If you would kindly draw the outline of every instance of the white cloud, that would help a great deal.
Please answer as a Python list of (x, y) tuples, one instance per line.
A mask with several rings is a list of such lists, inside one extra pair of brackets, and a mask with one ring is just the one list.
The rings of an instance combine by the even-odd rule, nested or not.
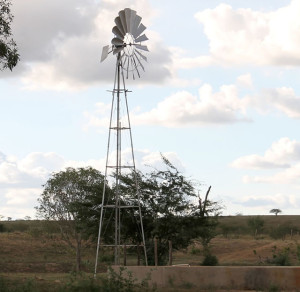
[(257, 183), (280, 184), (289, 184), (300, 185), (300, 142), (284, 137), (273, 143), (270, 148), (265, 151), (264, 155), (260, 156), (256, 154), (241, 157), (232, 162), (231, 166), (236, 168), (253, 169), (273, 169), (283, 168), (283, 170), (274, 174), (262, 175), (258, 175), (252, 176), (246, 175), (242, 178), (244, 183)]
[(246, 183), (257, 183), (278, 184), (291, 184), (300, 185), (300, 163), (298, 163), (286, 169), (273, 175), (263, 176), (244, 176), (243, 178), (243, 182)]
[[(133, 125), (159, 125), (169, 127), (177, 127), (198, 126), (214, 124), (218, 125), (246, 121), (250, 120), (246, 117), (244, 100), (239, 98), (236, 85), (225, 85), (221, 86), (219, 92), (213, 92), (212, 88), (209, 84), (205, 84), (198, 90), (198, 97), (186, 91), (180, 91), (166, 98), (155, 107), (149, 111), (141, 113), (135, 110), (130, 114)], [(84, 128), (93, 127), (107, 127), (108, 123), (108, 114), (103, 111), (108, 107), (102, 104), (97, 104), (95, 112), (83, 112), (87, 121)], [(98, 111), (101, 106), (102, 111)]]
[(251, 88), (253, 85), (252, 81), (252, 77), (250, 73), (238, 76), (237, 80), (237, 84), (243, 87), (244, 87), (248, 88), (247, 87)]
[(275, 111), (280, 112), (291, 118), (300, 119), (300, 96), (297, 96), (293, 89), (285, 87), (280, 88), (270, 89), (263, 90), (263, 92), (254, 96), (247, 97), (247, 105), (263, 113), (267, 113), (271, 111)]
[[(22, 79), (28, 89), (77, 90), (89, 86), (113, 81), (116, 58), (112, 56), (100, 64), (101, 48), (109, 43), (113, 37), (111, 30), (114, 25), (114, 20), (120, 10), (129, 7), (137, 11), (143, 18), (142, 22), (148, 27), (157, 13), (149, 4), (148, 0), (107, 1), (77, 0), (68, 0), (64, 1), (54, 0), (47, 2), (36, 0), (14, 0), (13, 13), (15, 17), (13, 24), (14, 37), (18, 40), (18, 46), (21, 57), (20, 65), (11, 77), (21, 74)], [(149, 62), (145, 65), (146, 70), (139, 84), (156, 83), (160, 84), (171, 79), (174, 74), (172, 67), (171, 52), (162, 41), (157, 33), (149, 29), (146, 33), (151, 41), (147, 43), (151, 54), (147, 55)]]
[[(42, 191), (42, 186), (47, 180), (53, 172), (64, 170), (67, 167), (86, 167), (91, 166), (99, 170), (104, 174), (105, 168), (105, 158), (97, 160), (93, 159), (85, 161), (67, 161), (62, 157), (53, 152), (45, 153), (36, 152), (30, 153), (25, 157), (21, 159), (11, 158), (0, 152), (0, 214), (6, 217), (19, 218), (23, 218), (27, 215), (35, 218), (35, 212), (33, 207), (37, 205), (37, 199)], [(150, 172), (154, 166), (159, 169), (164, 166), (161, 159), (160, 153), (147, 150), (135, 150), (135, 156), (136, 168), (144, 172)], [(162, 154), (173, 163), (179, 170), (183, 171), (184, 167), (177, 154), (173, 152), (167, 152)], [(132, 163), (131, 149), (124, 149), (122, 152), (123, 163)], [(110, 154), (115, 157), (115, 153)]]
[(299, 0), (293, 0), (286, 6), (270, 12), (255, 11), (248, 8), (233, 9), (229, 4), (221, 4), (213, 9), (206, 9), (195, 14), (195, 18), (203, 25), (205, 34), (208, 38), (209, 44), (210, 55), (206, 56), (205, 55), (194, 58), (184, 58), (176, 60), (178, 67), (187, 68), (219, 64), (228, 65), (238, 65), (242, 64), (261, 65), (296, 66), (300, 65), (300, 54), (299, 50), (300, 42), (299, 34), (300, 20), (299, 16), (300, 4)]
[(22, 189), (16, 188), (9, 188), (5, 195), (6, 201), (7, 199), (6, 204), (9, 206), (18, 206), (22, 208), (32, 206), (32, 204), (37, 204), (36, 200), (37, 196), (41, 193), (42, 189), (40, 188), (26, 188)]
[(242, 198), (244, 199), (234, 202), (237, 204), (251, 208), (255, 208), (255, 211), (258, 207), (269, 208), (293, 208), (291, 209), (299, 208), (300, 206), (298, 202), (297, 197), (294, 195), (287, 195), (279, 193), (277, 194), (273, 195), (251, 196), (247, 196)]
[(290, 167), (290, 164), (300, 160), (300, 143), (295, 140), (291, 140), (287, 137), (283, 137), (277, 141), (272, 144), (270, 148), (266, 150), (263, 156), (260, 156), (256, 154), (249, 155), (247, 156), (241, 157), (232, 162), (231, 166), (236, 168), (257, 169), (287, 168)]

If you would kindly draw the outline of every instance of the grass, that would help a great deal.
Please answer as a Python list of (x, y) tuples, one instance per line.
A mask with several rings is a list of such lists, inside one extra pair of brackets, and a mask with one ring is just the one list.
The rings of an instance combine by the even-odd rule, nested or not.
[[(75, 252), (63, 241), (54, 224), (37, 221), (19, 221), (3, 222), (5, 232), (0, 233), (0, 276), (11, 285), (21, 285), (38, 287), (36, 291), (51, 291), (49, 287), (54, 290), (70, 282), (70, 272), (75, 271)], [(272, 249), (275, 245), (278, 251), (290, 248), (289, 256), (291, 265), (299, 265), (300, 250), (298, 243), (300, 239), (299, 233), (300, 227), (299, 216), (270, 215), (261, 217), (265, 222), (263, 231), (256, 238), (250, 233), (247, 223), (250, 216), (233, 216), (221, 217), (217, 236), (211, 241), (211, 248), (212, 254), (217, 256), (220, 265), (256, 265), (273, 257)], [(188, 249), (174, 252), (173, 257), (173, 264), (182, 264), (199, 265), (203, 260), (202, 246), (196, 241)], [(82, 251), (83, 270), (89, 277), (94, 265), (96, 246), (92, 245)], [(284, 239), (272, 239), (268, 234), (269, 230), (279, 226), (287, 226), (293, 229), (293, 237), (288, 232)], [(102, 255), (98, 272), (106, 273), (108, 265), (112, 262), (111, 250)], [(136, 265), (136, 257), (128, 251), (127, 265)], [(193, 291), (193, 287), (182, 287), (175, 290), (170, 289), (164, 291)], [(221, 232), (224, 225), (229, 226), (226, 236)]]

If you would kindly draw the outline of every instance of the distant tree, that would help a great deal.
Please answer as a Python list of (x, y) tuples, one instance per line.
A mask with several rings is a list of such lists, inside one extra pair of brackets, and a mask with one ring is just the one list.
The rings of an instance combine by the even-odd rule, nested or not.
[(3, 70), (7, 68), (11, 70), (16, 66), (19, 60), (19, 56), (16, 44), (12, 37), (11, 24), (13, 20), (13, 16), (12, 16), (10, 8), (11, 4), (11, 0), (0, 0), (0, 70)]
[(262, 231), (264, 224), (264, 220), (259, 216), (255, 216), (257, 217), (253, 217), (249, 219), (248, 220), (248, 225), (252, 232), (253, 232), (254, 236), (255, 236)]
[(81, 253), (84, 243), (88, 243), (86, 233), (87, 229), (86, 226), (87, 222), (82, 220), (83, 214), (87, 218), (92, 218), (92, 212), (87, 215), (90, 209), (86, 206), (94, 206), (92, 202), (94, 201), (95, 197), (102, 197), (104, 178), (100, 172), (90, 167), (85, 168), (80, 168), (76, 169), (72, 168), (68, 168), (65, 170), (57, 173), (53, 173), (44, 186), (43, 192), (38, 200), (39, 204), (36, 208), (38, 217), (56, 222), (61, 232), (62, 238), (76, 251), (76, 270), (81, 271)]
[(12, 219), (12, 217), (7, 217), (7, 221), (11, 221)]
[(268, 212), (271, 213), (272, 213), (276, 215), (276, 216), (280, 213), (282, 213), (282, 210), (275, 208), (273, 209), (272, 209)]
[(31, 216), (26, 216), (25, 215), (24, 220), (29, 221), (31, 220)]
[(0, 215), (0, 221), (5, 217), (2, 215)]

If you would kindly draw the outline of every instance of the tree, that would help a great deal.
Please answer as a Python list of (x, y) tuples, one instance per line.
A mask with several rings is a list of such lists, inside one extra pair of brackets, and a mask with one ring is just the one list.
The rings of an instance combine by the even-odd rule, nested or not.
[(264, 224), (264, 220), (259, 216), (255, 216), (257, 217), (253, 217), (249, 219), (248, 220), (248, 225), (250, 228), (254, 235), (255, 236), (262, 231)]
[(271, 213), (272, 213), (276, 215), (276, 216), (280, 213), (281, 213), (283, 212), (279, 209), (278, 209), (274, 208), (276, 209), (272, 209), (268, 212)]
[(214, 201), (208, 200), (208, 196), (211, 189), (211, 185), (208, 189), (204, 200), (203, 201), (199, 195), (199, 204), (198, 209), (195, 214), (198, 226), (198, 230), (197, 234), (199, 238), (203, 248), (205, 258), (204, 259), (204, 264), (207, 260), (211, 262), (211, 259), (214, 259), (216, 264), (217, 262), (216, 257), (212, 256), (210, 248), (210, 243), (212, 239), (216, 236), (216, 228), (218, 224), (218, 218), (221, 213), (222, 207), (219, 203)]
[[(195, 238), (200, 237), (204, 247), (208, 250), (209, 241), (215, 236), (215, 230), (217, 223), (217, 203), (209, 201), (206, 196), (205, 204), (201, 209), (197, 202), (197, 191), (193, 182), (188, 179), (173, 165), (162, 155), (165, 169), (161, 170), (153, 169), (151, 172), (144, 174), (137, 172), (137, 178), (141, 200), (141, 204), (146, 242), (147, 245), (148, 263), (153, 264), (153, 251), (154, 239), (157, 238), (158, 244), (158, 250), (159, 264), (165, 264), (167, 260), (168, 250), (168, 242), (172, 240), (172, 248), (175, 250), (186, 248)], [(120, 193), (123, 194), (121, 199), (125, 202), (132, 198), (136, 199), (134, 174), (132, 173), (121, 177)], [(128, 232), (125, 236), (136, 242), (140, 242), (141, 238), (136, 234), (131, 233), (133, 229), (131, 223), (132, 222), (127, 215), (127, 221), (124, 220), (124, 226), (121, 230)]]
[[(84, 239), (89, 239), (86, 233), (86, 228), (87, 222), (82, 220), (83, 217), (93, 218), (93, 211), (88, 216), (87, 214), (90, 210), (89, 206), (93, 206), (96, 197), (102, 197), (102, 193), (104, 181), (104, 176), (98, 171), (90, 167), (85, 168), (77, 168), (79, 169), (70, 168), (53, 174), (43, 186), (44, 188), (43, 192), (38, 200), (39, 204), (36, 208), (38, 216), (47, 220), (53, 220), (58, 224), (62, 237), (76, 252), (76, 270), (81, 271), (81, 251), (83, 247)], [(89, 240), (84, 242), (89, 244)]]
[(12, 72), (12, 70), (17, 64), (20, 58), (18, 53), (16, 44), (12, 37), (11, 24), (13, 20), (13, 16), (12, 16), (10, 8), (11, 4), (11, 0), (0, 0), (0, 70), (5, 70), (3, 69), (9, 68)]

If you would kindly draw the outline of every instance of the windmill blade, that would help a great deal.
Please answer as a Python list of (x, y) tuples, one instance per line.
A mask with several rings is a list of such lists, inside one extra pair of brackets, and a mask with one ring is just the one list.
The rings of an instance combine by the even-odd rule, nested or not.
[(122, 9), (119, 13), (119, 17), (120, 17), (123, 29), (126, 35), (127, 31), (128, 33), (127, 29), (126, 20), (125, 11), (123, 10)]
[(140, 36), (136, 39), (135, 38), (135, 42), (142, 42), (148, 40), (147, 36), (144, 34)]
[(109, 45), (105, 46), (104, 46), (102, 50), (101, 58), (101, 62), (102, 62), (106, 59), (108, 55)]
[(131, 32), (132, 34), (135, 38), (139, 36), (137, 35), (136, 35), (138, 27), (140, 24), (142, 18), (138, 15), (136, 15), (135, 20), (134, 18), (132, 30)]
[(127, 78), (128, 80), (128, 75), (129, 69), (128, 71), (129, 67), (129, 57), (126, 59), (128, 59), (127, 64), (127, 70), (126, 68), (127, 72)]
[(133, 36), (136, 38), (143, 33), (146, 28), (141, 22), (136, 31), (136, 34)]
[(134, 53), (133, 58), (134, 56), (137, 60), (140, 66), (142, 67), (143, 71), (145, 71), (144, 67), (141, 62), (137, 55)]
[(121, 46), (123, 46), (124, 42), (123, 43), (123, 39), (121, 40), (118, 38), (113, 38), (111, 42), (112, 44), (118, 47)]
[(146, 51), (149, 51), (147, 47), (147, 46), (137, 44), (134, 44), (138, 50), (139, 49)]
[(117, 38), (118, 36), (118, 38), (123, 40), (124, 39), (124, 35), (119, 29), (117, 26), (114, 26), (112, 30), (112, 31), (115, 35)]
[[(132, 58), (130, 58), (131, 63), (131, 67), (134, 68), (134, 66)], [(132, 70), (133, 80), (135, 80), (134, 71), (135, 70)]]
[(147, 63), (147, 57), (145, 56), (137, 50), (134, 51), (139, 54), (141, 58), (143, 58)]
[(130, 29), (131, 12), (132, 10), (129, 8), (125, 8), (124, 10), (125, 14), (126, 24), (127, 28), (127, 32), (131, 32)]
[(136, 11), (132, 10), (131, 11), (130, 24), (130, 28), (129, 32), (132, 34), (134, 23), (136, 16), (137, 16)]
[(139, 78), (140, 78), (140, 74), (137, 67), (138, 67), (134, 57), (133, 55), (132, 59), (134, 63), (134, 67), (137, 72)]
[(113, 56), (114, 55), (122, 51), (123, 50), (123, 46), (121, 47), (114, 48), (113, 52)]
[(123, 27), (120, 17), (119, 16), (115, 18), (115, 22), (117, 27), (124, 36), (125, 36), (126, 33)]

